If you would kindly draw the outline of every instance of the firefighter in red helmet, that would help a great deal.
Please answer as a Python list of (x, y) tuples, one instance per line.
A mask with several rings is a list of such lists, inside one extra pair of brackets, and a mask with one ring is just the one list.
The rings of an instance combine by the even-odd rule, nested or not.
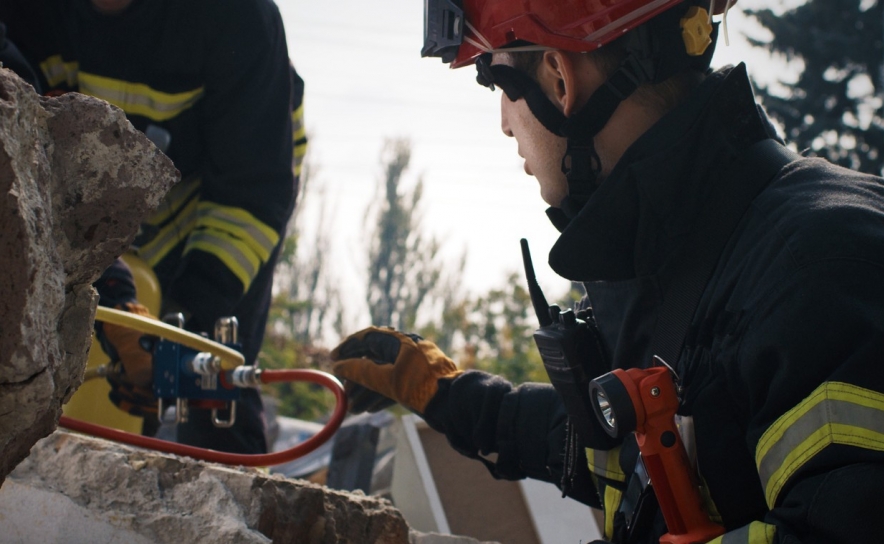
[(878, 491), (884, 483), (884, 374), (879, 370), (884, 331), (884, 180), (797, 155), (784, 146), (755, 100), (744, 65), (709, 70), (719, 24), (711, 19), (729, 8), (725, 1), (695, 0), (426, 0), (424, 56), (436, 56), (455, 67), (476, 64), (479, 84), (501, 89), (502, 132), (516, 139), (528, 173), (537, 177), (551, 220), (562, 233), (549, 254), (549, 264), (560, 276), (583, 284), (587, 295), (575, 313), (536, 305), (542, 326), (535, 336), (553, 384), (512, 384), (486, 373), (462, 370), (430, 341), (378, 326), (351, 335), (334, 350), (335, 373), (345, 380), (354, 411), (373, 411), (397, 402), (420, 415), (462, 454), (482, 461), (498, 479), (534, 478), (556, 483), (567, 496), (605, 511), (604, 539), (616, 543), (650, 543), (673, 531), (654, 504), (647, 480), (634, 434), (612, 436), (580, 407), (593, 402), (586, 381), (616, 369), (645, 369), (666, 362), (676, 383), (679, 424), (706, 516), (724, 530), (717, 543), (880, 542)]

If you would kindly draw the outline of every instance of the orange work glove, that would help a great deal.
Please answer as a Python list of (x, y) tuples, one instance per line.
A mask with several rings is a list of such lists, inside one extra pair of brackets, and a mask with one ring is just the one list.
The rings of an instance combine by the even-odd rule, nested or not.
[[(111, 386), (109, 397), (112, 402), (121, 409), (133, 415), (143, 417), (149, 414), (154, 416), (157, 412), (157, 400), (153, 393), (153, 351), (156, 337), (147, 335), (135, 329), (109, 323), (103, 323), (103, 334), (111, 348), (108, 354), (112, 359), (107, 378)], [(127, 303), (117, 307), (117, 309), (128, 311), (138, 315), (155, 319), (145, 307), (137, 303)]]
[(333, 366), (334, 374), (345, 381), (345, 388), (350, 399), (350, 411), (356, 413), (380, 410), (397, 402), (416, 413), (423, 414), (428, 403), (438, 391), (438, 379), (451, 378), (461, 373), (452, 361), (436, 345), (414, 334), (405, 334), (390, 328), (369, 327), (350, 336), (332, 351), (331, 356), (336, 362)]

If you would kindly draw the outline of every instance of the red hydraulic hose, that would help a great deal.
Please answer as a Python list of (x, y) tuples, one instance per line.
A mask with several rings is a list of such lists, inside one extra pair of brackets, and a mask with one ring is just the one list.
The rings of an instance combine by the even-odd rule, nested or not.
[(59, 419), (59, 425), (71, 430), (131, 445), (177, 455), (187, 456), (200, 460), (231, 465), (254, 466), (269, 466), (281, 464), (305, 455), (314, 450), (331, 438), (340, 426), (346, 414), (347, 408), (347, 400), (342, 385), (334, 376), (321, 371), (306, 369), (290, 369), (286, 370), (261, 370), (260, 380), (265, 383), (303, 381), (321, 385), (333, 392), (336, 399), (336, 404), (330, 420), (318, 433), (307, 440), (289, 449), (278, 452), (265, 454), (239, 454), (223, 452), (181, 444), (135, 434), (63, 416)]

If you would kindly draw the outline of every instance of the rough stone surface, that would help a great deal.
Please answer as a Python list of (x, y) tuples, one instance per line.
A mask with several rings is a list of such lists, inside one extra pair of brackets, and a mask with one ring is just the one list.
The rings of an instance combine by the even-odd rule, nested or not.
[[(290, 542), (308, 544), (356, 543), (365, 544), (405, 544), (409, 542), (409, 529), (403, 517), (389, 502), (378, 498), (334, 491), (312, 483), (266, 474), (258, 470), (229, 467), (139, 449), (63, 431), (58, 431), (34, 445), (30, 456), (10, 474), (0, 496), (0, 505), (14, 497), (4, 497), (7, 488), (28, 488), (62, 495), (82, 511), (80, 517), (91, 515), (114, 527), (116, 531), (136, 535), (148, 542), (178, 544), (185, 542), (241, 543)], [(12, 534), (4, 528), (0, 533)]]
[(104, 102), (74, 93), (55, 98), (42, 97), (10, 71), (0, 68), (0, 196), (5, 200), (0, 211), (0, 411), (0, 481), (26, 456), (33, 443), (54, 430), (63, 404), (82, 382), (96, 302), (91, 283), (130, 244), (145, 213), (155, 209), (179, 175), (170, 161), (127, 121), (123, 112)]

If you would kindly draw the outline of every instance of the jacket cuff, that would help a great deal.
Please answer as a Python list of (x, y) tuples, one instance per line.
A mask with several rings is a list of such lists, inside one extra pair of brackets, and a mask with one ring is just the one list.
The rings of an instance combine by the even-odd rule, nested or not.
[(443, 378), (438, 381), (438, 390), (427, 406), (422, 416), (431, 427), (447, 436), (450, 444), (460, 453), (472, 458), (477, 458), (497, 451), (496, 432), (500, 403), (505, 394), (512, 390), (512, 385), (502, 378), (479, 371), (467, 371), (453, 378)]
[(562, 404), (555, 389), (547, 384), (528, 383), (520, 386), (504, 398), (500, 410), (497, 431), (499, 450), (497, 468), (501, 476), (510, 479), (526, 477), (548, 481), (557, 481), (562, 472), (565, 443), (565, 424), (567, 417)]

